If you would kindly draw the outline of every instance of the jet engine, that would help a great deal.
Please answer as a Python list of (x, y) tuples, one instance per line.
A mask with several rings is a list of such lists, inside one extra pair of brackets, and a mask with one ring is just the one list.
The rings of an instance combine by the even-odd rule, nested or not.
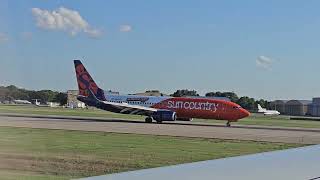
[(175, 121), (176, 119), (176, 112), (175, 112), (168, 110), (159, 110), (155, 112), (154, 112), (152, 116), (154, 120), (158, 121), (156, 122), (167, 121)]
[(98, 104), (98, 102), (94, 99), (84, 96), (79, 95), (78, 97), (77, 95), (77, 99), (82, 102), (89, 106), (92, 106), (96, 107)]

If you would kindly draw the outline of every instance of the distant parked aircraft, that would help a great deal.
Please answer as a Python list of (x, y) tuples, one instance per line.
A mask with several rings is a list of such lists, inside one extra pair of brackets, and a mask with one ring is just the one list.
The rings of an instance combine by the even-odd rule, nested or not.
[(226, 120), (227, 122), (227, 126), (230, 126), (230, 123), (249, 116), (250, 113), (237, 104), (226, 100), (207, 98), (203, 97), (199, 98), (159, 96), (161, 97), (148, 96), (110, 94), (100, 88), (99, 88), (83, 65), (80, 60), (75, 60), (74, 62), (79, 91), (78, 99), (88, 105), (93, 106), (108, 111), (125, 114), (133, 114), (147, 116), (145, 120), (146, 122), (150, 123), (154, 120), (159, 123), (163, 121), (174, 121), (181, 118), (189, 119), (196, 118)]
[(31, 104), (31, 102), (26, 100), (14, 100), (14, 103), (19, 104)]
[(41, 106), (39, 105), (41, 104), (39, 100), (41, 99), (32, 99), (33, 103), (37, 106)]
[(280, 115), (280, 112), (275, 110), (267, 110), (266, 108), (262, 108), (260, 104), (258, 104), (258, 113), (263, 113), (265, 115)]

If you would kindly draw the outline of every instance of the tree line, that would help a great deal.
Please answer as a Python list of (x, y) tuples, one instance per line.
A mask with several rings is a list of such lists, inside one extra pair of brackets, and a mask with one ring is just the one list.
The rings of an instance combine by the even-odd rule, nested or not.
[[(57, 102), (64, 106), (67, 102), (67, 94), (63, 92), (54, 91), (50, 90), (42, 90), (38, 91), (22, 89), (12, 85), (5, 87), (0, 85), (0, 101), (10, 101), (18, 99), (32, 101), (37, 98), (41, 103), (52, 102)], [(222, 92), (216, 91), (218, 92), (209, 92), (204, 95), (207, 97), (225, 97), (238, 104), (244, 108), (248, 110), (253, 111), (257, 109), (257, 103), (264, 107), (268, 107), (269, 102), (263, 99), (256, 100), (252, 98), (245, 96), (239, 97), (236, 93), (232, 92)], [(192, 96), (201, 96), (194, 90), (183, 89), (175, 91), (175, 92), (169, 96), (177, 97)]]
[(19, 99), (22, 100), (27, 100), (31, 102), (32, 101), (36, 99), (40, 102), (42, 103), (51, 102), (57, 102), (63, 105), (67, 103), (67, 95), (66, 93), (49, 90), (42, 90), (38, 91), (22, 89), (12, 85), (5, 87), (4, 86), (0, 86), (0, 101), (11, 101)]

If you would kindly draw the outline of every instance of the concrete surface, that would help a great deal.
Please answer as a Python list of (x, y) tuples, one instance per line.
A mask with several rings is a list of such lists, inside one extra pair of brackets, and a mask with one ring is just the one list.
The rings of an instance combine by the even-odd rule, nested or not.
[(230, 128), (219, 125), (183, 123), (151, 124), (147, 124), (142, 121), (111, 119), (102, 121), (97, 118), (83, 118), (51, 116), (40, 116), (34, 117), (30, 116), (26, 117), (10, 115), (0, 115), (0, 126), (23, 127), (35, 128), (56, 129), (92, 131), (141, 134), (162, 135), (174, 136), (191, 137), (213, 138), (224, 139), (252, 140), (257, 141), (280, 142), (289, 143), (316, 144), (320, 144), (320, 130), (314, 129), (290, 128), (258, 127), (235, 126)]

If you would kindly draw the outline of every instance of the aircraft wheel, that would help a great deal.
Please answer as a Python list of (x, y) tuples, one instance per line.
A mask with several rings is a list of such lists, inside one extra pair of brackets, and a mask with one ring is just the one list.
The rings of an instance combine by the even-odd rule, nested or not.
[(152, 123), (152, 119), (153, 121), (152, 117), (147, 117), (145, 120), (146, 123)]
[(227, 127), (231, 127), (231, 123), (228, 121), (226, 124)]

